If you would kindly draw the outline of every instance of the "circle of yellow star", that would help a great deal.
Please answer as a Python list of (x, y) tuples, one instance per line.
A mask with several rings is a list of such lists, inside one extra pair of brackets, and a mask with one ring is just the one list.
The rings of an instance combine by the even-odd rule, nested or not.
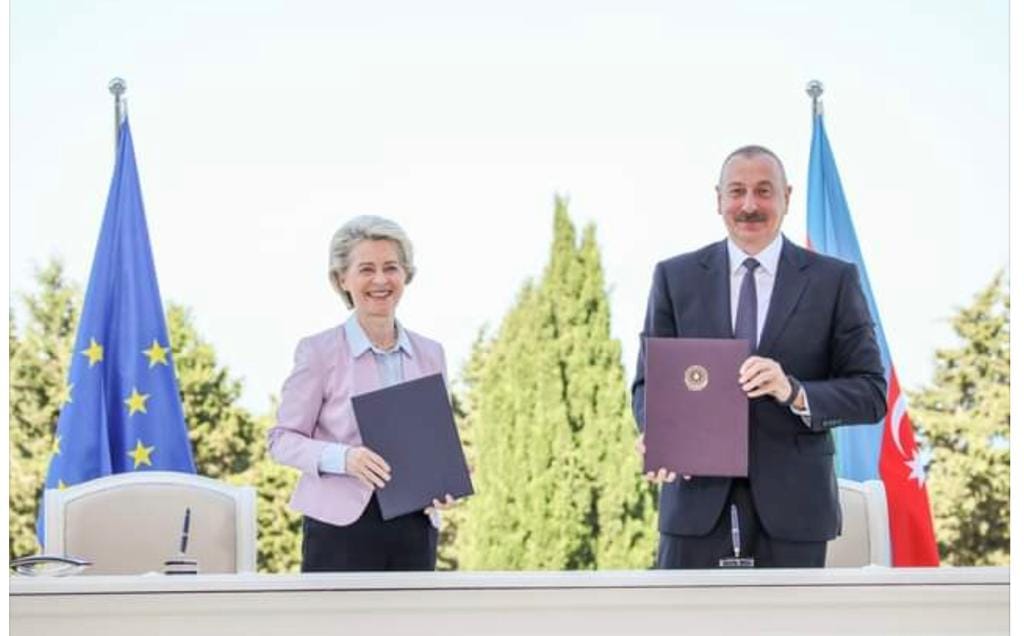
[(126, 399), (124, 401), (128, 407), (130, 416), (138, 412), (146, 413), (146, 401), (151, 396), (148, 394), (140, 394), (137, 389), (138, 388), (133, 387), (132, 394)]
[(141, 440), (137, 440), (136, 448), (126, 454), (134, 461), (133, 469), (136, 469), (143, 464), (151, 466), (152, 464), (150, 457), (155, 447), (151, 446), (147, 447), (142, 444)]
[(159, 363), (164, 365), (168, 365), (167, 356), (169, 349), (161, 346), (155, 338), (148, 349), (142, 351), (142, 354), (146, 356), (149, 360), (149, 369)]
[(68, 488), (67, 484), (61, 480), (59, 478), (57, 488), (59, 490), (64, 490)]
[(81, 352), (81, 354), (87, 356), (89, 360), (89, 364), (90, 368), (99, 362), (103, 360), (103, 347), (96, 342), (94, 338), (90, 338), (90, 343), (89, 347)]

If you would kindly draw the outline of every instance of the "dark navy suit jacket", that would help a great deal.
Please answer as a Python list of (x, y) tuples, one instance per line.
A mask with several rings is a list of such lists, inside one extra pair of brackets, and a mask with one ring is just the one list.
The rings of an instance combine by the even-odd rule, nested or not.
[[(886, 383), (872, 321), (859, 281), (858, 272), (852, 264), (804, 250), (784, 240), (768, 311), (756, 355), (772, 358), (803, 384), (812, 413), (810, 426), (771, 396), (752, 399), (749, 406), (749, 480), (756, 510), (769, 537), (794, 541), (826, 541), (835, 537), (842, 527), (833, 462), (834, 448), (829, 430), (834, 426), (877, 422), (885, 416)], [(732, 338), (728, 254), (725, 240), (661, 262), (656, 265), (642, 337)], [(731, 482), (730, 478), (696, 477), (662, 485), (659, 509), (659, 531), (679, 535), (704, 535), (711, 531), (725, 505)], [(632, 393), (633, 409), (640, 431), (644, 426), (645, 347), (642, 340)]]

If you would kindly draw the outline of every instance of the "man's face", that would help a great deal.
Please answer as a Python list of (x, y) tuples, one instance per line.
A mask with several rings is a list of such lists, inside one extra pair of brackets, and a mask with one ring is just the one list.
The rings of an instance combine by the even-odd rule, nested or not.
[(747, 254), (757, 254), (776, 238), (780, 230), (783, 218), (787, 211), (791, 187), (784, 184), (781, 167), (770, 155), (756, 154), (750, 157), (738, 155), (730, 159), (723, 168), (720, 184), (716, 187), (719, 212), (722, 216), (731, 239)]

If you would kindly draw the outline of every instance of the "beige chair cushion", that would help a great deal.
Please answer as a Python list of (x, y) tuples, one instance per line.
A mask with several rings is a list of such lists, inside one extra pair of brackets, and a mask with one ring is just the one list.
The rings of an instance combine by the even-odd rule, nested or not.
[(87, 494), (67, 502), (65, 512), (63, 545), (65, 554), (91, 560), (94, 565), (86, 570), (86, 574), (127, 574), (151, 571), (163, 572), (165, 560), (179, 555), (182, 527), (186, 507), (191, 509), (189, 545), (186, 556), (197, 560), (200, 573), (236, 573), (236, 508), (234, 499), (224, 494), (183, 484), (158, 484), (131, 484)]
[(889, 565), (888, 532), (888, 516), (884, 496), (884, 489), (881, 483), (876, 481), (863, 483), (839, 480), (839, 494), (843, 517), (842, 534), (827, 545), (826, 567), (861, 567), (871, 565)]

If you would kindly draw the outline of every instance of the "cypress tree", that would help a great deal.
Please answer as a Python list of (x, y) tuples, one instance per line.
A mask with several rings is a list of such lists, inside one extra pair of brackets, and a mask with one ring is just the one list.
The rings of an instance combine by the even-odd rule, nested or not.
[(457, 541), (459, 566), (471, 569), (571, 569), (649, 567), (654, 547), (653, 491), (641, 481), (639, 460), (632, 449), (633, 426), (629, 412), (619, 345), (610, 335), (610, 313), (594, 226), (587, 227), (579, 243), (564, 199), (555, 199), (554, 232), (551, 253), (539, 285), (527, 281), (494, 337), (476, 349), (465, 378), (467, 415), (464, 425), (473, 441), (471, 459), (478, 494), (466, 503)]

